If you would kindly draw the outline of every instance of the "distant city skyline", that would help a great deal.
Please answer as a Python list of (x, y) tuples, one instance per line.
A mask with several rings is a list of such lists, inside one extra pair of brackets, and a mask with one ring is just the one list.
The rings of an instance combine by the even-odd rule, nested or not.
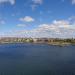
[(75, 0), (0, 0), (0, 37), (29, 37), (40, 38), (44, 37), (49, 38), (75, 38)]

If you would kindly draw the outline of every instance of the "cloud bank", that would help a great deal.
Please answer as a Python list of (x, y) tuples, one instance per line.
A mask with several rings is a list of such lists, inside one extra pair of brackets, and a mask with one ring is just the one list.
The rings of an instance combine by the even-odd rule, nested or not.
[(48, 24), (42, 24), (37, 27), (37, 28), (30, 30), (29, 30), (15, 31), (15, 32), (14, 36), (18, 36), (27, 37), (40, 38), (75, 38), (75, 24), (71, 24), (69, 21), (63, 20), (54, 20), (52, 23)]

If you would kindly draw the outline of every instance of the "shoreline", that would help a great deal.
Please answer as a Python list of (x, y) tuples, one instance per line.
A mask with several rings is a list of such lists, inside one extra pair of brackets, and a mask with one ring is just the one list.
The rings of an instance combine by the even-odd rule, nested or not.
[(0, 44), (12, 44), (23, 43), (27, 43), (40, 44), (45, 44), (59, 46), (64, 46), (75, 45), (75, 39), (71, 38), (73, 39), (67, 39), (53, 38), (14, 38), (10, 37), (12, 38), (8, 37), (7, 38), (3, 37), (5, 38), (0, 38)]
[(66, 46), (75, 45), (75, 44), (67, 43), (60, 43), (62, 44), (58, 43), (48, 43), (42, 42), (44, 43), (40, 42), (2, 42), (4, 43), (0, 43), (0, 45), (7, 44), (24, 44), (28, 43), (35, 44), (46, 44), (55, 46), (59, 46), (63, 47)]

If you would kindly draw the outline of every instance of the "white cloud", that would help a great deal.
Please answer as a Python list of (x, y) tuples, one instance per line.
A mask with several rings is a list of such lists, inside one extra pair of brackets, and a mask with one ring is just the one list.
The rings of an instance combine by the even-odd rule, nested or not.
[(75, 0), (72, 0), (72, 4), (75, 4)]
[(75, 24), (75, 16), (71, 16), (68, 20), (72, 23), (70, 24)]
[(53, 23), (56, 27), (65, 27), (63, 28), (69, 27), (69, 21), (61, 20), (54, 20)]
[(20, 21), (27, 22), (31, 22), (35, 21), (32, 17), (28, 16), (23, 17), (25, 18), (20, 18)]
[(6, 23), (5, 22), (4, 20), (0, 20), (0, 24), (2, 25)]
[(16, 26), (21, 27), (26, 27), (26, 25), (24, 24), (19, 24)]
[(33, 11), (36, 7), (37, 7), (43, 3), (43, 0), (32, 0), (32, 4), (31, 7)]
[(15, 4), (15, 0), (0, 0), (0, 4), (3, 3), (9, 2), (10, 3), (13, 5)]
[(31, 6), (32, 10), (36, 10), (34, 9), (39, 5), (33, 4)]

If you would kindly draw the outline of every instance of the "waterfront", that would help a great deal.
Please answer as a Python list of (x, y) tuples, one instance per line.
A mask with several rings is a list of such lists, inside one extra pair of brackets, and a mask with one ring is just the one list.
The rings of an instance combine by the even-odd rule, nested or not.
[(69, 45), (71, 46), (66, 46), (62, 47), (58, 46), (54, 46), (46, 44), (36, 44), (28, 43), (22, 44), (18, 43), (20, 44), (6, 44), (0, 45), (0, 75), (75, 75), (75, 46)]

